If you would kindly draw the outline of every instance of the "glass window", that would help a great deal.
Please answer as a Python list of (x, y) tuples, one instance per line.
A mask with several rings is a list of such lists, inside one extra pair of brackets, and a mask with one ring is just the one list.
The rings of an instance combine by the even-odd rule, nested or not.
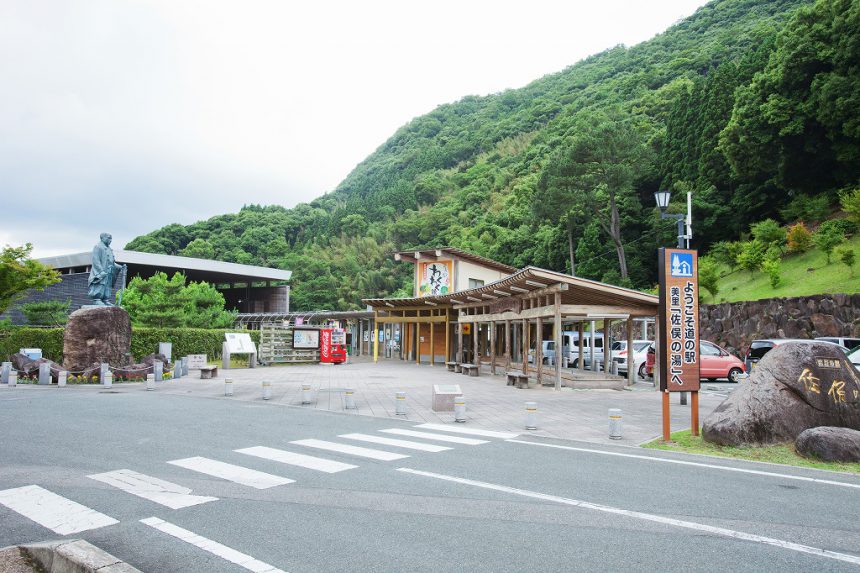
[(774, 344), (768, 341), (756, 341), (751, 344), (748, 354), (748, 357), (752, 359), (761, 359), (767, 352), (773, 348)]
[(650, 346), (650, 342), (641, 342), (637, 343), (634, 343), (634, 351), (637, 352), (641, 352), (648, 348)]
[(613, 351), (624, 350), (626, 349), (626, 342), (617, 341), (612, 343), (611, 348)]
[(469, 283), (469, 288), (475, 288), (479, 287), (484, 286), (484, 281), (479, 279), (470, 278), (468, 279)]
[(718, 347), (712, 344), (705, 342), (700, 342), (700, 351), (702, 355), (707, 356), (719, 356), (721, 353)]

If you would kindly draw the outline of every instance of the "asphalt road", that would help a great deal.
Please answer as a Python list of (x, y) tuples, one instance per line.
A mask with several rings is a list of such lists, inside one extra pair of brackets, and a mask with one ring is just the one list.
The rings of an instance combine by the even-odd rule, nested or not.
[[(566, 441), (519, 437), (484, 437), (416, 427), (417, 423), (344, 415), (273, 404), (148, 393), (138, 387), (118, 387), (111, 392), (73, 388), (61, 391), (24, 388), (0, 390), (0, 546), (63, 538), (83, 538), (146, 572), (335, 571), (812, 571), (860, 571), (860, 476)], [(88, 476), (126, 470), (191, 489), (190, 495), (218, 498), (176, 510)], [(167, 463), (201, 457), (295, 481), (261, 489), (189, 469), (195, 462)], [(355, 466), (330, 473), (235, 452), (258, 445)], [(61, 536), (55, 529), (81, 523), (80, 507), (69, 517), (43, 516), (59, 498), (59, 507), (68, 500), (111, 518), (109, 524)], [(291, 443), (308, 438), (410, 456), (385, 462)], [(451, 447), (446, 451), (430, 452), (339, 437), (351, 433)], [(14, 512), (9, 506), (42, 490), (59, 495)], [(391, 429), (429, 432), (437, 438), (416, 438), (382, 431)], [(484, 440), (476, 445), (441, 441), (445, 435)], [(252, 475), (239, 469), (241, 481)], [(174, 499), (191, 500), (180, 491)]]

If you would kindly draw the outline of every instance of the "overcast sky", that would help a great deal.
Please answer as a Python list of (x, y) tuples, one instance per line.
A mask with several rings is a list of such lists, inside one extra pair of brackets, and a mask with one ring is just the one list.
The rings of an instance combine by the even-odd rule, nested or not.
[(253, 203), (292, 206), (329, 192), (361, 161), (410, 119), (467, 95), (483, 95), (522, 86), (546, 74), (557, 72), (587, 56), (618, 44), (632, 45), (652, 37), (706, 3), (702, 0), (558, 0), (503, 1), (437, 0), (432, 2), (390, 1), (259, 1), (1, 0), (0, 13), (0, 186), (3, 195), (0, 245), (34, 243), (36, 257), (90, 250), (103, 230), (114, 234), (114, 247), (170, 223), (188, 224)]

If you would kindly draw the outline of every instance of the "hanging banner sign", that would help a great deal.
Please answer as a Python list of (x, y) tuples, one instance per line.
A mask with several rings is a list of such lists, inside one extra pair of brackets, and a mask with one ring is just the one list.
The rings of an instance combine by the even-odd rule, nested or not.
[(691, 250), (661, 248), (658, 254), (659, 279), (660, 363), (660, 389), (672, 392), (685, 391), (697, 392), (700, 387), (698, 282), (697, 251)]

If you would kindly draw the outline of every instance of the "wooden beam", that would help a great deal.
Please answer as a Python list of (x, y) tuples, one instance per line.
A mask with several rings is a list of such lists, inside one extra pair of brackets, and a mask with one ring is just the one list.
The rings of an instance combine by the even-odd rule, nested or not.
[(401, 316), (379, 317), (378, 320), (379, 323), (421, 323), (444, 322), (447, 318), (443, 315), (437, 315), (435, 316), (424, 316), (420, 317), (410, 316), (405, 317)]
[(529, 280), (524, 281), (527, 285), (536, 287), (540, 288), (544, 288), (548, 286), (547, 284), (535, 281)]
[(493, 289), (493, 292), (498, 295), (503, 296), (511, 296), (511, 293), (495, 289)]
[(653, 310), (639, 307), (596, 305), (587, 305), (561, 304), (561, 311), (563, 315), (572, 316), (580, 316), (586, 318), (599, 320), (606, 316), (613, 318), (632, 316), (653, 316)]
[(554, 307), (550, 306), (523, 310), (519, 314), (512, 311), (506, 311), (501, 313), (465, 315), (458, 318), (459, 322), (472, 322), (476, 320), (484, 322), (507, 320), (535, 319), (539, 316), (546, 318), (554, 316)]

